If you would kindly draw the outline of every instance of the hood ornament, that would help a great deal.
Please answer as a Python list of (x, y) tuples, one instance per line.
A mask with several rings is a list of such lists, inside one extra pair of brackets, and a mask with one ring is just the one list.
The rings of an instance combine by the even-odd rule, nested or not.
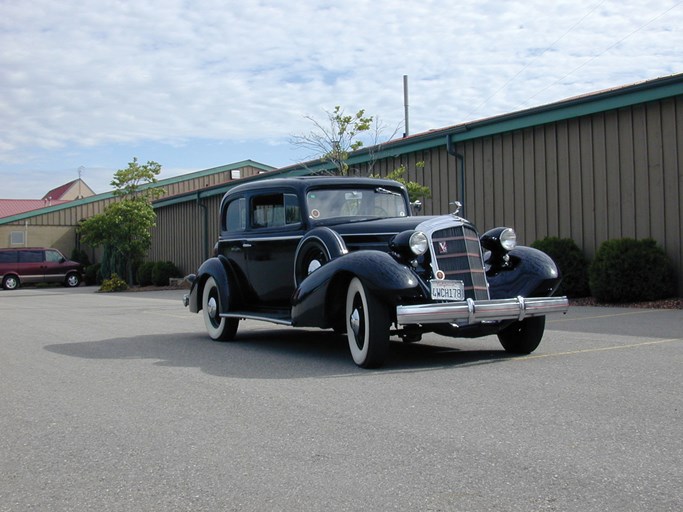
[(456, 207), (455, 208), (453, 212), (451, 212), (451, 215), (455, 216), (459, 213), (462, 206), (462, 203), (459, 201), (451, 201), (453, 202), (449, 202), (449, 205)]

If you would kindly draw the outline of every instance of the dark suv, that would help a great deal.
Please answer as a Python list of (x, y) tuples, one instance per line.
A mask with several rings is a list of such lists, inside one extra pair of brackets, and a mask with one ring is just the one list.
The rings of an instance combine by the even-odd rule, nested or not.
[(0, 250), (0, 278), (4, 289), (11, 290), (18, 288), (22, 283), (60, 282), (69, 287), (77, 287), (82, 280), (83, 268), (80, 263), (68, 260), (57, 249), (47, 248), (9, 248)]
[(188, 276), (193, 283), (185, 302), (193, 313), (202, 311), (208, 333), (215, 340), (234, 339), (240, 319), (255, 319), (293, 326), (329, 328), (346, 335), (353, 360), (361, 367), (381, 366), (389, 348), (391, 334), (407, 342), (419, 341), (426, 331), (454, 337), (479, 337), (496, 333), (506, 352), (531, 353), (539, 344), (544, 332), (545, 314), (566, 312), (568, 305), (567, 297), (552, 297), (560, 282), (559, 270), (549, 256), (533, 248), (517, 246), (515, 231), (502, 226), (479, 235), (472, 224), (455, 213), (441, 216), (413, 216), (405, 187), (394, 181), (364, 178), (305, 177), (254, 181), (234, 187), (223, 198), (220, 210), (220, 233), (214, 256), (201, 265), (196, 275)]

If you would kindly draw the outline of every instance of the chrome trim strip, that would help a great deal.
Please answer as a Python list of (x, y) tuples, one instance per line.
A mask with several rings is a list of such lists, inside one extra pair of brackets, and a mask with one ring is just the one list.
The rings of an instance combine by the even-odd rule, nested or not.
[(221, 313), (219, 316), (223, 318), (234, 318), (256, 320), (268, 322), (280, 325), (292, 326), (291, 320), (285, 320), (275, 319), (270, 317), (253, 314), (249, 313), (238, 312), (236, 313)]
[(456, 303), (434, 303), (414, 305), (397, 305), (396, 310), (397, 321), (398, 325), (440, 323), (471, 324), (487, 320), (523, 320), (524, 318), (557, 313), (566, 313), (569, 306), (568, 297), (533, 297), (527, 298), (518, 297), (507, 299), (482, 300), (476, 301), (471, 299)]

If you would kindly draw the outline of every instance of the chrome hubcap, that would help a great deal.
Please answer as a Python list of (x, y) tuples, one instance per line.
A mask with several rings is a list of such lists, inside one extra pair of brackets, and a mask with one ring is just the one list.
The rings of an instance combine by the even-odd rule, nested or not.
[(354, 309), (350, 317), (350, 325), (353, 332), (356, 338), (358, 338), (360, 333), (360, 313), (358, 309)]
[(214, 318), (216, 318), (217, 310), (217, 303), (214, 297), (210, 297), (207, 303), (207, 310), (209, 317)]
[(307, 271), (309, 275), (310, 274), (321, 267), (322, 265), (320, 261), (316, 259), (314, 259), (309, 263)]

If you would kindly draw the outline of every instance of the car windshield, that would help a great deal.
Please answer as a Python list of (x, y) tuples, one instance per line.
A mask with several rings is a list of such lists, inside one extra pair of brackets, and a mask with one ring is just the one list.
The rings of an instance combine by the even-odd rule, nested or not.
[(402, 217), (408, 215), (407, 205), (403, 195), (396, 189), (379, 187), (364, 188), (320, 189), (308, 191), (306, 198), (309, 217), (314, 220), (321, 220), (342, 217), (375, 218)]

